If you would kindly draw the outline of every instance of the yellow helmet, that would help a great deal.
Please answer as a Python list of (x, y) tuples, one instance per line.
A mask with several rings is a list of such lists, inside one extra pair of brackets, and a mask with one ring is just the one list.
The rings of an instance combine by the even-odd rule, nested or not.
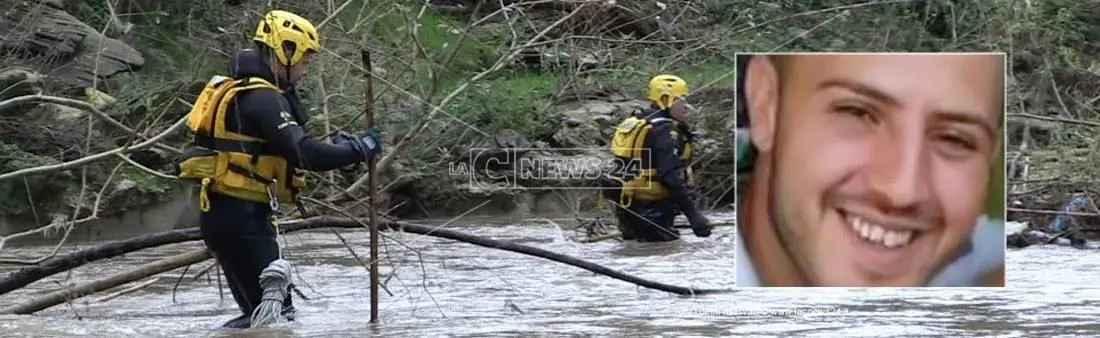
[(655, 76), (651, 79), (649, 84), (648, 99), (657, 105), (661, 109), (666, 109), (677, 99), (686, 96), (689, 92), (689, 88), (687, 82), (681, 78), (674, 75), (663, 74)]
[[(273, 10), (265, 14), (258, 26), (253, 39), (271, 48), (281, 64), (288, 66), (294, 65), (301, 61), (308, 52), (317, 52), (320, 48), (319, 35), (315, 27), (307, 20), (295, 14), (281, 10)], [(284, 48), (284, 43), (293, 47), (293, 55), (288, 55)]]

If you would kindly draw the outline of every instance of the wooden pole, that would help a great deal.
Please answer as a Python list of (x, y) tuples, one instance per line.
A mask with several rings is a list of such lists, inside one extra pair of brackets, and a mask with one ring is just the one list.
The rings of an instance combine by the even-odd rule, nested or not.
[[(371, 300), (370, 323), (376, 323), (378, 318), (379, 298), (379, 279), (378, 266), (379, 256), (378, 243), (379, 233), (377, 214), (377, 187), (376, 164), (375, 158), (373, 156), (368, 160), (369, 180), (368, 184), (370, 202), (369, 207), (370, 243), (370, 296)], [(362, 63), (365, 70), (365, 116), (367, 120), (368, 127), (375, 127), (374, 103), (372, 83), (373, 79), (370, 52), (364, 48), (361, 52)]]

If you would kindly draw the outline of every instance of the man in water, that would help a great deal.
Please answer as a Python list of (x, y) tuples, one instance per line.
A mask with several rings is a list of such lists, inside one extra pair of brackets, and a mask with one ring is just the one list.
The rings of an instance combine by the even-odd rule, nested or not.
[(677, 75), (661, 74), (651, 78), (648, 93), (651, 106), (636, 116), (629, 117), (618, 125), (609, 147), (613, 155), (617, 157), (622, 166), (602, 176), (599, 180), (604, 187), (603, 197), (612, 202), (612, 209), (617, 219), (617, 225), (624, 239), (642, 242), (667, 242), (679, 239), (680, 234), (673, 224), (677, 212), (683, 213), (688, 220), (695, 235), (699, 237), (709, 237), (712, 231), (707, 218), (699, 212), (687, 191), (693, 148), (693, 133), (684, 120), (690, 108), (686, 98), (689, 92), (688, 83)]
[(778, 54), (752, 56), (744, 73), (744, 101), (749, 121), (748, 136), (756, 156), (744, 191), (739, 191), (738, 221), (739, 245), (737, 280), (739, 286), (1003, 286), (1004, 242), (1003, 228), (983, 214), (991, 168), (1003, 153), (1004, 89), (1004, 54)]
[[(381, 146), (379, 132), (373, 128), (358, 138), (341, 132), (331, 145), (309, 136), (303, 127), (309, 120), (308, 112), (300, 103), (293, 86), (303, 79), (313, 56), (320, 48), (319, 36), (314, 26), (304, 18), (286, 11), (274, 10), (267, 13), (259, 24), (254, 36), (255, 48), (239, 51), (232, 57), (228, 77), (217, 77), (208, 84), (194, 104), (189, 125), (195, 133), (195, 141), (178, 163), (179, 178), (200, 182), (200, 228), (204, 241), (219, 263), (242, 314), (222, 326), (229, 328), (246, 328), (250, 326), (250, 316), (262, 301), (263, 293), (259, 279), (262, 270), (281, 256), (273, 216), (281, 203), (297, 202), (297, 192), (305, 185), (300, 170), (325, 171), (358, 164), (380, 154)], [(295, 315), (289, 294), (284, 300), (283, 314), (290, 320)]]

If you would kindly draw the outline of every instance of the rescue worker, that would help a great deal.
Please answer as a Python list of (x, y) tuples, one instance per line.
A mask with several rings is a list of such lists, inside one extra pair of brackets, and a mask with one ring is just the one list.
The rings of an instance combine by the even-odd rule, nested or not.
[(618, 222), (618, 226), (624, 240), (635, 240), (641, 242), (665, 242), (679, 239), (680, 233), (673, 225), (676, 214), (682, 212), (687, 218), (695, 235), (699, 237), (708, 237), (711, 231), (708, 221), (696, 208), (688, 193), (686, 183), (690, 174), (693, 136), (689, 125), (682, 121), (690, 107), (686, 99), (689, 89), (687, 82), (675, 75), (657, 75), (651, 79), (647, 96), (652, 105), (640, 114), (628, 118), (617, 126), (610, 144), (611, 152), (618, 159), (616, 168), (600, 177), (604, 198), (610, 200)]
[[(373, 127), (360, 137), (340, 132), (329, 145), (307, 135), (303, 127), (309, 120), (308, 111), (301, 106), (294, 87), (305, 75), (313, 54), (320, 49), (319, 36), (314, 26), (304, 18), (286, 11), (274, 10), (267, 13), (260, 22), (253, 38), (255, 48), (241, 50), (232, 57), (228, 77), (215, 76), (206, 86), (191, 111), (188, 124), (195, 136), (194, 143), (176, 163), (180, 178), (199, 183), (200, 227), (205, 243), (219, 262), (242, 315), (222, 325), (227, 328), (248, 328), (253, 310), (261, 303), (262, 291), (258, 278), (262, 270), (281, 256), (276, 237), (275, 216), (281, 204), (294, 203), (302, 210), (296, 194), (305, 185), (302, 170), (323, 171), (354, 166), (379, 154), (381, 147), (379, 131)], [(289, 293), (284, 302), (283, 315), (293, 321), (294, 309)]]

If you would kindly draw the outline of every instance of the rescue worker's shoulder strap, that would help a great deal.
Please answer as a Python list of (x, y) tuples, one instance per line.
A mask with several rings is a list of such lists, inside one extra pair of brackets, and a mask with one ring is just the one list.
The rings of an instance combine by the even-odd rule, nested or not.
[[(208, 84), (215, 88), (219, 88), (220, 95), (212, 99), (217, 100), (216, 105), (226, 104), (228, 100), (234, 99), (236, 95), (243, 91), (265, 88), (269, 88), (281, 93), (280, 89), (264, 79), (257, 77), (249, 77), (238, 79), (217, 75), (212, 78)], [(243, 152), (256, 155), (263, 154), (267, 154), (265, 147), (261, 144), (266, 142), (262, 140), (251, 141), (224, 139), (211, 134), (199, 134), (194, 136), (196, 137), (196, 143), (203, 145), (214, 150), (221, 151)], [(224, 118), (224, 116), (219, 116), (216, 118)]]
[(671, 118), (667, 117), (654, 117), (652, 118), (647, 118), (646, 120), (649, 124), (658, 125), (656, 124), (670, 123), (675, 122), (675, 120)]
[(220, 100), (219, 104), (224, 105), (230, 104), (234, 100), (243, 92), (250, 91), (257, 89), (270, 89), (281, 95), (282, 89), (276, 86), (270, 82), (262, 78), (256, 77), (244, 77), (246, 78), (233, 79), (234, 82), (231, 87), (227, 89)]
[(208, 81), (207, 85), (214, 87), (220, 87), (224, 85), (230, 85), (230, 88), (235, 88), (239, 90), (258, 88), (269, 88), (281, 91), (278, 87), (262, 78), (258, 77), (247, 77), (238, 79), (221, 75), (215, 75)]
[(241, 94), (243, 92), (258, 89), (270, 89), (281, 95), (284, 91), (265, 79), (257, 77), (247, 77), (240, 79), (235, 79), (236, 82), (233, 87), (229, 89), (230, 95), (226, 95), (222, 100), (223, 104), (228, 104), (228, 100), (235, 99), (237, 95)]
[(645, 119), (633, 116), (630, 116), (623, 120), (616, 126), (616, 130), (621, 133), (628, 133), (636, 128), (645, 126), (649, 123)]
[[(651, 117), (645, 119), (646, 124), (650, 126), (648, 133), (659, 126), (663, 126), (670, 123), (677, 123), (674, 119), (667, 117)], [(675, 125), (672, 126), (674, 129)]]
[(622, 121), (618, 126), (622, 129), (632, 129), (636, 127), (643, 127), (652, 126), (669, 122), (674, 122), (675, 120), (665, 117), (656, 117), (634, 116), (630, 116)]
[(235, 88), (238, 92), (247, 90), (263, 88), (267, 88), (275, 90), (277, 92), (282, 93), (281, 89), (270, 82), (262, 78), (258, 77), (247, 77), (242, 79), (237, 80), (236, 88)]
[(220, 103), (232, 98), (239, 92), (255, 89), (264, 88), (269, 88), (281, 93), (280, 89), (264, 79), (257, 77), (249, 77), (241, 79), (237, 79), (220, 75), (214, 75), (206, 85), (216, 89), (216, 94), (209, 98)]
[(235, 80), (232, 78), (220, 75), (214, 75), (206, 84), (212, 87), (217, 87), (224, 83), (230, 83)]

